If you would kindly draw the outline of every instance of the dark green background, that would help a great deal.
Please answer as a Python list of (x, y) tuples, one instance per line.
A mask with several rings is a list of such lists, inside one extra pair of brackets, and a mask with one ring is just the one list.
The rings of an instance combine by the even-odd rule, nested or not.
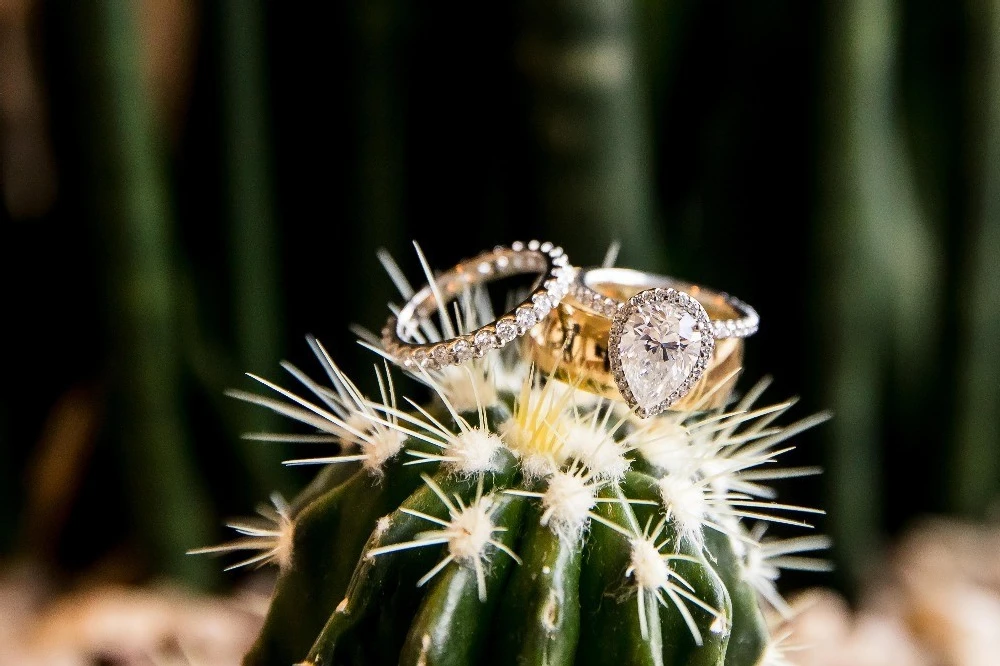
[[(773, 398), (802, 394), (800, 411), (832, 407), (836, 420), (805, 436), (790, 461), (827, 467), (822, 482), (788, 482), (784, 497), (830, 510), (822, 526), (836, 537), (840, 582), (850, 586), (873, 564), (883, 541), (920, 513), (948, 511), (983, 516), (1000, 482), (1000, 358), (1000, 4), (983, 1), (896, 1), (612, 2), (424, 3), (389, 0), (343, 3), (229, 1), (186, 4), (192, 40), (166, 48), (189, 58), (188, 80), (166, 110), (142, 79), (143, 45), (157, 30), (126, 2), (42, 2), (30, 16), (30, 53), (44, 87), (59, 192), (37, 216), (2, 211), (5, 357), (0, 416), (0, 542), (13, 553), (35, 554), (69, 572), (86, 570), (126, 544), (141, 572), (177, 575), (199, 584), (219, 583), (216, 561), (183, 557), (182, 550), (221, 538), (221, 517), (246, 512), (275, 485), (288, 492), (304, 480), (280, 468), (280, 448), (238, 441), (238, 432), (260, 427), (262, 415), (221, 398), (224, 387), (247, 387), (243, 369), (275, 377), (283, 356), (309, 368), (306, 332), (325, 340), (342, 365), (362, 374), (373, 359), (353, 344), (348, 323), (379, 329), (392, 290), (373, 253), (389, 248), (415, 280), (419, 272), (408, 241), (417, 239), (438, 268), (495, 244), (536, 237), (563, 244), (576, 264), (598, 263), (611, 240), (622, 240), (621, 265), (664, 271), (733, 292), (758, 307), (764, 325), (748, 345), (747, 382), (767, 372), (776, 376)], [(25, 486), (48, 412), (74, 386), (91, 392), (101, 424), (68, 517), (44, 546), (34, 541)]]

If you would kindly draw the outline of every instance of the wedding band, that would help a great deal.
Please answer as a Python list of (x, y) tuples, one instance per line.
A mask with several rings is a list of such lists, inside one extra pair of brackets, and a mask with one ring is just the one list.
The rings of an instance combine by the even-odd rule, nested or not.
[[(509, 247), (497, 246), (492, 250), (461, 262), (415, 293), (396, 316), (391, 316), (382, 331), (382, 342), (385, 351), (404, 367), (434, 369), (463, 363), (482, 356), (491, 350), (501, 348), (522, 335), (546, 317), (562, 300), (568, 292), (575, 273), (561, 247), (533, 240), (527, 243), (515, 242)], [(447, 306), (469, 288), (495, 280), (524, 273), (537, 273), (538, 277), (526, 299), (497, 320), (466, 334), (456, 334), (445, 312)], [(420, 332), (434, 312), (441, 314), (441, 324), (447, 339), (431, 342)]]
[(760, 321), (752, 307), (726, 294), (670, 278), (621, 268), (580, 269), (570, 295), (542, 324), (531, 332), (528, 352), (542, 371), (554, 372), (579, 384), (582, 389), (623, 400), (642, 419), (669, 409), (710, 409), (726, 402), (742, 360), (742, 338), (754, 333)]

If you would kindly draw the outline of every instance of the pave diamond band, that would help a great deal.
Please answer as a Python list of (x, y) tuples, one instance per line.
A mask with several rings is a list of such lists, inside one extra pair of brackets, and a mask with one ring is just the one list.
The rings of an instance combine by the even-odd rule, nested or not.
[[(576, 272), (561, 248), (550, 243), (533, 240), (527, 243), (515, 242), (509, 247), (500, 246), (459, 263), (413, 295), (397, 316), (391, 316), (382, 331), (382, 343), (385, 351), (404, 367), (433, 369), (459, 364), (484, 355), (491, 350), (502, 348), (545, 319), (567, 294)], [(538, 274), (537, 279), (526, 299), (494, 322), (467, 333), (436, 342), (428, 342), (420, 330), (434, 313), (441, 311), (468, 289), (495, 280), (521, 274)]]
[(688, 294), (700, 303), (711, 316), (711, 329), (713, 338), (748, 337), (757, 331), (759, 324), (759, 316), (753, 308), (744, 302), (727, 294), (673, 278), (624, 268), (591, 268), (578, 270), (576, 279), (571, 287), (571, 295), (580, 304), (612, 319), (624, 305), (628, 298), (640, 291), (654, 288), (671, 289)]

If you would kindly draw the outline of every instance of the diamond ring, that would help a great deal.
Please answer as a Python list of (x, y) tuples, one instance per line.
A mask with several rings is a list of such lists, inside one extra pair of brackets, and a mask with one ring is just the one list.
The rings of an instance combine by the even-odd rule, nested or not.
[[(509, 247), (500, 246), (463, 261), (436, 277), (434, 281), (415, 293), (397, 315), (390, 317), (382, 331), (382, 343), (385, 351), (404, 367), (433, 369), (459, 364), (484, 355), (491, 350), (502, 348), (543, 320), (567, 295), (575, 273), (561, 247), (533, 240), (527, 243), (515, 242)], [(539, 275), (527, 298), (497, 320), (465, 334), (457, 334), (451, 329), (450, 318), (443, 314), (447, 306), (472, 287), (503, 278), (526, 273)], [(440, 314), (447, 338), (438, 342), (429, 342), (421, 331), (435, 311)]]
[(642, 419), (671, 408), (706, 409), (725, 403), (742, 361), (742, 339), (756, 331), (760, 319), (752, 307), (726, 294), (671, 278), (622, 268), (579, 269), (569, 297), (531, 336), (531, 354), (542, 370), (549, 368), (579, 383), (581, 388), (606, 396), (617, 395)]

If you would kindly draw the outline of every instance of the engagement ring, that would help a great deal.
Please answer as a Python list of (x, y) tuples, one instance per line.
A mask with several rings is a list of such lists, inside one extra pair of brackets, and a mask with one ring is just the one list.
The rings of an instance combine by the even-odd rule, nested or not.
[(542, 371), (554, 372), (578, 383), (581, 389), (607, 396), (617, 394), (642, 419), (671, 408), (706, 409), (725, 403), (742, 362), (742, 339), (756, 332), (760, 319), (752, 307), (730, 295), (668, 277), (622, 268), (579, 269), (569, 297), (530, 335), (529, 352)]

